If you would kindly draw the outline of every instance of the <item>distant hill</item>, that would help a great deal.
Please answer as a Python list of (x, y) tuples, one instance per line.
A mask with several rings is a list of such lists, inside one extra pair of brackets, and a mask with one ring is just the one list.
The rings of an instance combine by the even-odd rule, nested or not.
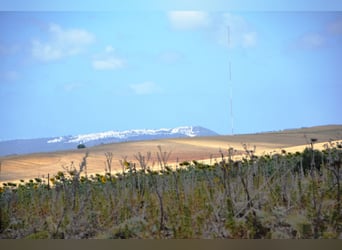
[(84, 144), (88, 147), (105, 144), (129, 141), (152, 140), (158, 139), (175, 138), (195, 137), (204, 136), (216, 136), (218, 134), (208, 129), (198, 126), (183, 126), (185, 127), (154, 129), (141, 129), (121, 131), (110, 131), (95, 133), (84, 134), (73, 136), (64, 136), (49, 138), (23, 139), (4, 141), (0, 141), (0, 156), (35, 153), (42, 152), (49, 152), (74, 149), (80, 144)]

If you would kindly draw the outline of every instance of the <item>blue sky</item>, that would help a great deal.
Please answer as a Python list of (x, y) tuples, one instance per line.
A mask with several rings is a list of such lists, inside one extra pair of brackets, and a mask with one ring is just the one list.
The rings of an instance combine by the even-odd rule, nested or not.
[[(2, 120), (0, 139), (28, 138), (87, 133), (111, 130), (169, 128), (186, 125), (201, 125), (222, 134), (231, 134), (230, 93), (232, 88), (234, 133), (249, 133), (307, 126), (342, 123), (340, 107), (342, 51), (342, 12), (322, 11), (223, 11), (205, 9), (199, 10), (143, 10), (133, 9), (116, 11), (50, 11), (0, 12), (0, 116)], [(227, 30), (230, 26), (230, 42), (228, 46)], [(228, 64), (231, 63), (231, 81), (229, 77)]]

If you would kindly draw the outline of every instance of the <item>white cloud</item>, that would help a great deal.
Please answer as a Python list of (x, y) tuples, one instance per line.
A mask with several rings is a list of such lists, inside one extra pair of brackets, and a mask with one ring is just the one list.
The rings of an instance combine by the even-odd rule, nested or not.
[(17, 80), (19, 77), (19, 75), (17, 71), (11, 70), (9, 71), (7, 71), (5, 75), (8, 80), (13, 81)]
[(17, 71), (13, 70), (10, 70), (6, 71), (0, 72), (0, 79), (5, 80), (3, 81), (8, 81), (10, 82), (15, 81), (19, 79), (19, 73)]
[(10, 55), (15, 54), (20, 50), (20, 46), (16, 45), (17, 44), (9, 45), (8, 45), (0, 43), (0, 55)]
[(109, 46), (106, 46), (105, 50), (107, 53), (114, 52), (114, 48), (110, 45), (107, 45)]
[[(251, 24), (242, 16), (229, 13), (220, 14), (214, 15), (207, 12), (199, 11), (170, 11), (168, 14), (168, 18), (172, 27), (178, 30), (188, 30), (201, 29), (205, 31), (210, 39), (215, 39), (220, 45), (228, 46), (229, 42), (229, 48), (241, 47), (246, 48), (251, 48), (257, 46), (258, 40), (258, 33), (253, 28)], [(228, 43), (228, 26), (230, 35)]]
[(342, 19), (338, 19), (340, 20), (336, 20), (328, 24), (328, 28), (327, 26), (328, 31), (332, 34), (338, 35), (342, 35)]
[(296, 49), (312, 50), (326, 48), (330, 46), (334, 41), (334, 35), (338, 35), (336, 36), (342, 35), (342, 19), (337, 19), (328, 23), (326, 26), (324, 30), (321, 30), (314, 33), (309, 33), (303, 34), (294, 41), (292, 46)]
[(31, 52), (34, 57), (42, 61), (51, 61), (60, 59), (64, 57), (80, 54), (84, 50), (86, 46), (92, 43), (95, 39), (94, 35), (85, 30), (81, 29), (64, 29), (56, 24), (49, 24), (48, 34), (49, 36), (47, 41), (42, 41), (38, 39), (34, 39), (32, 42), (32, 48)]
[(163, 63), (167, 63), (169, 64), (176, 63), (183, 59), (184, 57), (184, 56), (181, 52), (173, 51), (164, 51), (158, 55), (158, 60)]
[(168, 12), (168, 18), (173, 28), (181, 30), (188, 30), (202, 28), (209, 26), (210, 22), (210, 19), (208, 13), (201, 11), (172, 11)]
[(63, 30), (59, 25), (55, 24), (50, 24), (49, 30), (52, 35), (56, 38), (58, 42), (64, 43), (72, 45), (88, 44), (93, 42), (94, 38), (94, 36), (88, 32), (84, 30), (80, 29), (67, 29)]
[(245, 48), (251, 47), (255, 47), (257, 43), (257, 33), (255, 32), (247, 32), (242, 35), (242, 43), (243, 47), (247, 47)]
[(63, 49), (55, 45), (49, 44), (48, 43), (44, 44), (37, 40), (33, 40), (35, 41), (32, 41), (32, 55), (36, 58), (43, 61), (49, 61), (56, 60), (62, 58), (65, 52), (63, 52)]
[(131, 90), (133, 90), (134, 93), (138, 95), (146, 95), (150, 94), (159, 93), (161, 92), (161, 88), (153, 82), (147, 81), (149, 82), (146, 82), (138, 84), (133, 84), (129, 86)]
[(297, 42), (297, 47), (299, 47), (301, 49), (313, 49), (320, 48), (325, 45), (326, 40), (324, 36), (320, 34), (306, 34), (299, 38), (299, 39)]
[(121, 58), (115, 54), (115, 49), (111, 46), (109, 45), (105, 47), (105, 52), (95, 56), (92, 62), (92, 65), (95, 70), (113, 70), (123, 68), (125, 65), (125, 61)]
[[(226, 13), (222, 15), (217, 33), (218, 41), (221, 45), (229, 46), (229, 48), (241, 47), (246, 48), (251, 48), (256, 46), (258, 41), (258, 36), (257, 32), (253, 30), (251, 26), (243, 16), (227, 13)], [(228, 38), (228, 29), (229, 31), (229, 41)]]
[(84, 85), (77, 82), (72, 82), (70, 83), (69, 83), (63, 86), (64, 90), (64, 91), (69, 92), (71, 92), (80, 88)]
[(93, 68), (97, 70), (112, 70), (121, 68), (124, 66), (124, 62), (121, 59), (113, 57), (107, 57), (109, 58), (93, 60)]

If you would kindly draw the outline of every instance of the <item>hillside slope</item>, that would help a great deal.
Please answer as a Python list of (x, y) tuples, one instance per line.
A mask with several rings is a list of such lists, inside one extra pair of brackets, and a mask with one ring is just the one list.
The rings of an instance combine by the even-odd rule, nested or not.
[(97, 146), (79, 150), (73, 150), (17, 156), (0, 157), (1, 169), (0, 182), (10, 181), (47, 176), (47, 174), (53, 175), (59, 171), (63, 170), (62, 166), (70, 165), (73, 161), (76, 167), (80, 163), (86, 152), (90, 152), (87, 161), (87, 168), (88, 174), (101, 172), (105, 172), (105, 152), (113, 152), (112, 169), (121, 172), (120, 160), (126, 159), (129, 161), (137, 162), (136, 157), (139, 152), (145, 156), (151, 151), (151, 158), (148, 164), (153, 167), (158, 167), (158, 159), (157, 154), (159, 145), (163, 152), (170, 153), (168, 163), (175, 163), (184, 161), (199, 160), (220, 160), (220, 150), (226, 154), (228, 148), (232, 147), (239, 152), (243, 151), (243, 144), (247, 144), (250, 149), (256, 149), (256, 154), (262, 154), (283, 149), (300, 150), (307, 146), (311, 138), (318, 139), (317, 146), (321, 147), (325, 142), (342, 140), (342, 125), (324, 126), (283, 131), (277, 132), (228, 136), (218, 136), (170, 139), (143, 141), (137, 141), (117, 143)]

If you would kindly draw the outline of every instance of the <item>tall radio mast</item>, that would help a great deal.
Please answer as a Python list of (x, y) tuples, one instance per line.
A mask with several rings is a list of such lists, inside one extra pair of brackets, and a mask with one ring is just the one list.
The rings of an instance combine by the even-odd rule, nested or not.
[[(233, 118), (233, 110), (232, 95), (233, 89), (232, 89), (231, 72), (231, 63), (229, 59), (229, 78), (230, 94), (230, 112), (231, 128), (231, 134), (234, 135), (234, 131), (233, 126), (234, 125)], [(228, 36), (228, 50), (230, 47), (230, 26), (227, 26)]]

